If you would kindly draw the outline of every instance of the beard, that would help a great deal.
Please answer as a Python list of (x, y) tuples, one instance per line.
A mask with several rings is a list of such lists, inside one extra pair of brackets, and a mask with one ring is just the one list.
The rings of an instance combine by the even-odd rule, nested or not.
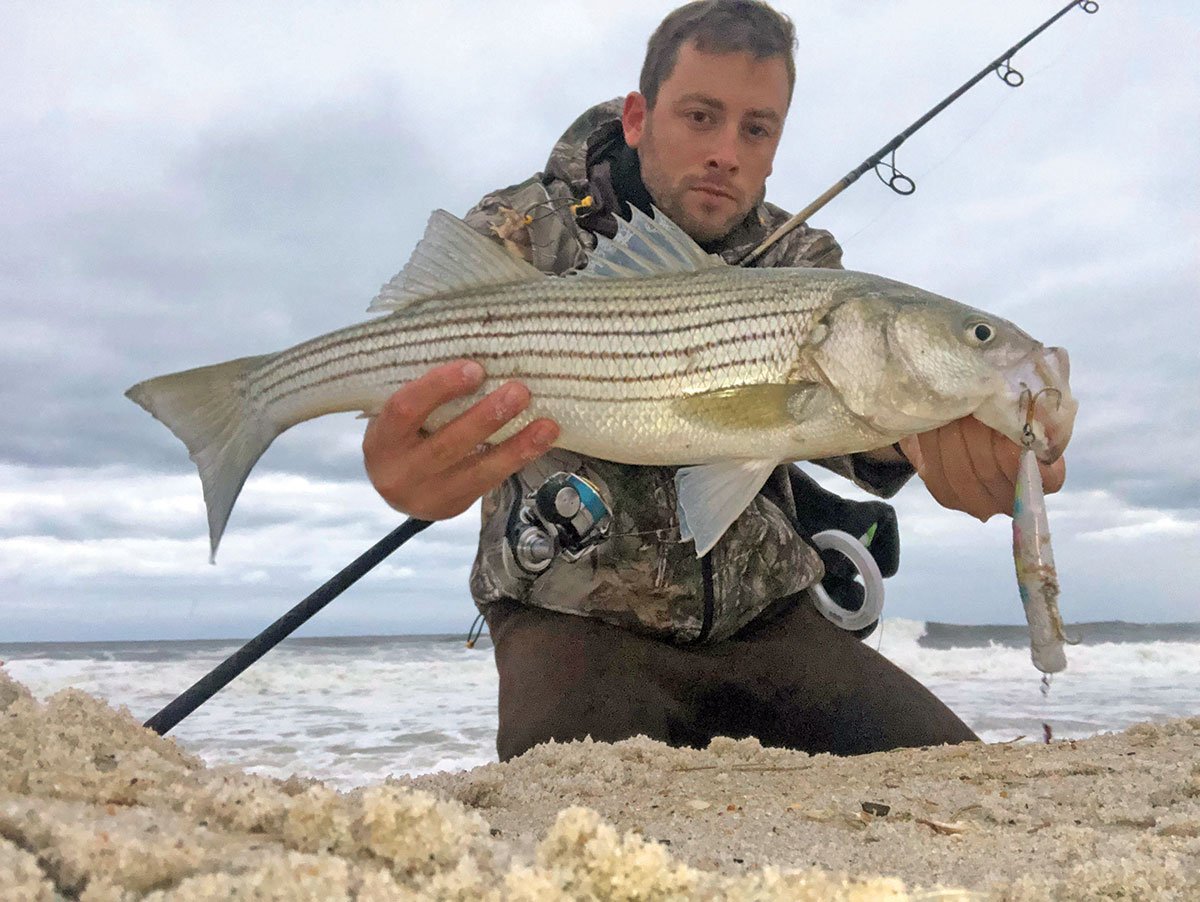
[[(642, 179), (656, 206), (698, 243), (703, 244), (712, 242), (724, 237), (748, 214), (756, 201), (746, 201), (732, 185), (699, 175), (686, 175), (673, 179), (662, 166), (652, 130), (647, 122), (638, 150)], [(706, 184), (718, 184), (719, 188), (735, 195), (734, 208), (730, 213), (718, 213), (715, 203), (708, 212), (702, 199), (698, 205), (695, 196), (689, 196), (695, 187)], [(684, 199), (689, 199), (694, 210), (699, 205), (699, 215), (688, 210)]]

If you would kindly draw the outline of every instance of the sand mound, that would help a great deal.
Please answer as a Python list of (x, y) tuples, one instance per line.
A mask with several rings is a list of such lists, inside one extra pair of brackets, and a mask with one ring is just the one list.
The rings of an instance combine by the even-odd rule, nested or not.
[(612, 745), (585, 743), (539, 747), (516, 761), (461, 773), (397, 780), (342, 794), (312, 780), (277, 781), (226, 768), (210, 768), (97, 699), (70, 689), (41, 704), (0, 671), (0, 894), (5, 899), (472, 899), (507, 900), (600, 899), (846, 899), (971, 898), (966, 892), (912, 889), (950, 883), (1011, 898), (1200, 897), (1200, 718), (1078, 743), (913, 750), (848, 760), (763, 749), (754, 741), (717, 740), (708, 751), (676, 750), (642, 739)]

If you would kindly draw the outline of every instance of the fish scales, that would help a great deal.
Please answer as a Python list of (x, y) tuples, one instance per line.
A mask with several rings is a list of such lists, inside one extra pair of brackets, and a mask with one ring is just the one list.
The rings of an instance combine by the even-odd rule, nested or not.
[(756, 495), (777, 463), (871, 450), (970, 414), (1016, 441), (1025, 434), (1013, 411), (1018, 390), (1052, 388), (1065, 400), (1053, 410), (1040, 408), (1031, 427), (1038, 457), (1053, 460), (1069, 438), (1074, 415), (1065, 351), (1045, 347), (1009, 322), (908, 285), (865, 273), (808, 269), (742, 269), (707, 254), (661, 213), (652, 220), (635, 210), (613, 239), (601, 237), (583, 272), (564, 278), (547, 277), (445, 212), (437, 210), (405, 269), (385, 286), (370, 309), (389, 313), (273, 354), (244, 358), (146, 380), (126, 392), (183, 440), (199, 470), (207, 506), (211, 547), (214, 553), (241, 486), (258, 458), (281, 432), (303, 420), (338, 411), (378, 412), (395, 390), (441, 363), (469, 357), (484, 365), (486, 380), (475, 394), (438, 407), (424, 425), (436, 430), (506, 380), (521, 379), (532, 395), (530, 406), (490, 439), (500, 441), (536, 418), (552, 417), (560, 427), (555, 446), (621, 463), (677, 466), (678, 515), (699, 555), (705, 554)]
[[(770, 297), (769, 286), (744, 285), (732, 280), (686, 278), (692, 285), (678, 285), (679, 277), (643, 281), (628, 297), (611, 298), (593, 282), (567, 281), (551, 290), (536, 286), (513, 286), (487, 295), (432, 304), (431, 312), (403, 312), (381, 320), (352, 327), (295, 347), (261, 369), (264, 380), (290, 368), (278, 382), (289, 382), (299, 370), (314, 372), (314, 357), (329, 357), (325, 362), (333, 369), (365, 355), (376, 355), (375, 367), (405, 365), (425, 366), (460, 356), (465, 349), (496, 360), (512, 360), (507, 368), (552, 378), (589, 377), (609, 359), (619, 368), (595, 374), (616, 384), (660, 377), (661, 371), (629, 373), (627, 362), (715, 350), (762, 332), (778, 333), (797, 312), (797, 298)], [(346, 376), (363, 375), (365, 368), (346, 367)], [(585, 360), (599, 363), (565, 368), (561, 365)], [(711, 299), (709, 303), (685, 306), (696, 297)], [(587, 324), (618, 322), (618, 326), (605, 329)], [(554, 368), (545, 367), (547, 352), (553, 355)], [(389, 361), (378, 358), (393, 351), (401, 353)], [(623, 391), (606, 395), (619, 401)], [(768, 270), (758, 275), (777, 276)], [(322, 373), (322, 378), (343, 373)]]
[(814, 322), (832, 296), (823, 286), (799, 295), (781, 270), (733, 271), (710, 270), (702, 273), (660, 276), (633, 285), (603, 280), (554, 279), (503, 287), (465, 297), (440, 299), (307, 342), (276, 356), (250, 375), (250, 392), (256, 409), (271, 410), (285, 423), (339, 410), (377, 410), (396, 388), (441, 363), (469, 356), (484, 365), (489, 377), (478, 394), (440, 409), (426, 425), (435, 429), (502, 382), (517, 377), (527, 384), (534, 400), (527, 411), (494, 438), (501, 439), (539, 416), (556, 418), (572, 443), (574, 428), (604, 432), (624, 427), (635, 448), (594, 447), (629, 463), (661, 463), (690, 455), (707, 440), (706, 460), (729, 450), (729, 444), (671, 411), (680, 396), (736, 385), (785, 381)]

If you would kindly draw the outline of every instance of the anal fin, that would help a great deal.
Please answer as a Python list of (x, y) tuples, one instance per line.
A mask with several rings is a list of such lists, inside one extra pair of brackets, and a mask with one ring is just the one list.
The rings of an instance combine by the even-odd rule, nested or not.
[(746, 509), (765, 483), (778, 462), (774, 460), (737, 460), (681, 468), (674, 474), (681, 536), (685, 540), (694, 539), (698, 559), (708, 553), (738, 516)]

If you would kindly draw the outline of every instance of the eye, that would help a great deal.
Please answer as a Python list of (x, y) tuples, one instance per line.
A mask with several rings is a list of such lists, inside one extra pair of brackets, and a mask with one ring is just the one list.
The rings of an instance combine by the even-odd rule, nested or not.
[(969, 342), (978, 345), (984, 345), (992, 341), (995, 336), (996, 332), (992, 326), (985, 322), (977, 322), (966, 327), (966, 336)]

